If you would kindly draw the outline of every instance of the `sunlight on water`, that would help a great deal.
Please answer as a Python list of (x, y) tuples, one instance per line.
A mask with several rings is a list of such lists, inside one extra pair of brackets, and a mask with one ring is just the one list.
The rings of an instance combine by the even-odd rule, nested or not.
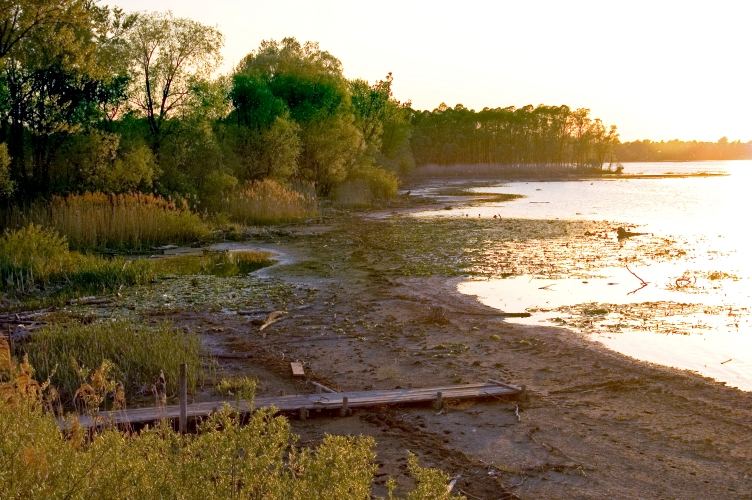
[[(745, 219), (752, 187), (752, 161), (661, 163), (626, 163), (625, 173), (651, 175), (669, 173), (723, 172), (730, 175), (710, 177), (639, 178), (556, 182), (514, 182), (492, 187), (476, 188), (475, 192), (523, 194), (525, 198), (508, 202), (419, 213), (420, 217), (492, 217), (546, 219), (605, 220), (622, 223), (633, 230), (675, 239), (688, 254), (668, 263), (654, 263), (633, 270), (651, 284), (632, 293), (641, 283), (625, 269), (600, 269), (592, 279), (549, 280), (526, 277), (460, 283), (459, 292), (477, 296), (485, 304), (508, 312), (533, 311), (533, 316), (519, 321), (529, 324), (561, 324), (588, 334), (608, 347), (630, 356), (652, 362), (699, 372), (745, 390), (752, 390), (752, 326), (749, 313), (752, 308), (752, 234)], [(614, 314), (607, 314), (590, 323), (570, 321), (577, 305), (589, 303), (608, 304), (622, 312), (619, 326), (608, 324)], [(684, 304), (689, 305), (662, 317), (657, 312), (645, 326), (636, 321), (624, 320), (624, 305), (642, 306), (649, 314), (654, 303)], [(675, 279), (686, 272), (699, 277), (690, 290), (676, 289)], [(663, 333), (650, 333), (650, 327)]]

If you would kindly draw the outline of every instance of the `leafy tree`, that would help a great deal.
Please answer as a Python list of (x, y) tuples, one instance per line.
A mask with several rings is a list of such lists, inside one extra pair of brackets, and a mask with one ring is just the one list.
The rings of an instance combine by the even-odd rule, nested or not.
[(134, 26), (128, 33), (128, 49), (133, 85), (131, 100), (134, 107), (143, 113), (147, 120), (154, 146), (158, 150), (162, 137), (164, 124), (170, 117), (181, 115), (191, 101), (192, 90), (195, 84), (207, 79), (221, 61), (220, 51), (223, 41), (222, 35), (215, 29), (189, 19), (175, 18), (170, 14), (143, 14), (137, 19)]
[(271, 126), (281, 116), (287, 116), (299, 125), (301, 146), (298, 164), (298, 176), (315, 184), (320, 193), (327, 194), (336, 183), (342, 181), (359, 159), (362, 148), (361, 134), (355, 125), (349, 86), (342, 73), (341, 62), (312, 42), (301, 44), (293, 38), (285, 38), (281, 42), (264, 40), (257, 51), (246, 56), (240, 64), (234, 78), (233, 96), (234, 114), (238, 122), (249, 127), (260, 129)]

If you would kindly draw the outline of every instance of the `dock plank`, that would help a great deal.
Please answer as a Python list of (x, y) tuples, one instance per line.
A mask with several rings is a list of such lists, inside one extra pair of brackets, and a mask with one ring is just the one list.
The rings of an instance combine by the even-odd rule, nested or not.
[[(336, 410), (342, 408), (345, 397), (349, 408), (357, 408), (434, 402), (441, 391), (443, 401), (515, 396), (520, 394), (525, 389), (511, 384), (490, 380), (488, 383), (470, 384), (423, 388), (362, 391), (332, 392), (265, 397), (256, 398), (252, 407), (247, 401), (214, 401), (193, 403), (187, 406), (187, 417), (195, 419), (207, 416), (227, 405), (243, 414), (262, 408), (272, 407), (281, 412), (293, 412), (303, 410)], [(87, 416), (78, 416), (78, 422), (81, 427), (88, 428), (105, 423), (109, 425), (140, 425), (165, 420), (173, 420), (179, 417), (180, 409), (178, 405), (168, 405), (161, 407), (138, 408), (100, 413), (94, 418)], [(70, 425), (68, 420), (59, 420), (60, 426), (66, 428)]]

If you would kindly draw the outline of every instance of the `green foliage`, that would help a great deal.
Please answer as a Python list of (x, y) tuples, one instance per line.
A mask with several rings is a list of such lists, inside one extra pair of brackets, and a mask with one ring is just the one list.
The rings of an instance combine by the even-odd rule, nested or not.
[(615, 127), (606, 128), (601, 120), (590, 118), (590, 110), (584, 108), (573, 110), (566, 106), (525, 106), (521, 108), (486, 108), (478, 112), (466, 108), (458, 103), (453, 109), (443, 104), (434, 110), (415, 113), (413, 120), (412, 146), (417, 164), (436, 164), (441, 165), (464, 164), (533, 165), (600, 169), (612, 156), (613, 147), (619, 141)]
[(290, 146), (292, 130), (287, 128), (274, 135), (284, 137), (285, 150), (290, 152), (288, 158), (297, 158), (299, 177), (313, 183), (320, 194), (328, 194), (335, 185), (344, 180), (349, 169), (355, 164), (363, 146), (360, 132), (355, 125), (349, 86), (343, 75), (340, 62), (330, 54), (322, 50), (314, 43), (301, 44), (293, 38), (286, 38), (281, 41), (263, 41), (257, 52), (249, 54), (238, 67), (232, 93), (238, 123), (253, 129), (269, 127), (281, 116), (288, 116), (299, 126), (300, 150), (298, 155)]
[(395, 174), (378, 167), (359, 167), (350, 173), (346, 181), (336, 187), (333, 194), (333, 199), (338, 205), (354, 207), (361, 206), (370, 206), (390, 200), (396, 196), (399, 182)]
[(133, 395), (150, 386), (163, 370), (167, 383), (167, 394), (176, 394), (180, 363), (188, 363), (189, 386), (195, 388), (204, 375), (199, 354), (200, 344), (198, 337), (164, 324), (154, 327), (147, 327), (123, 320), (117, 321), (102, 321), (89, 324), (66, 323), (47, 326), (35, 333), (24, 347), (41, 380), (49, 378), (63, 395), (72, 398), (76, 391), (86, 380), (90, 369), (97, 368), (106, 360), (113, 364), (112, 376), (122, 383), (128, 394)]
[(133, 27), (127, 34), (127, 51), (132, 78), (131, 105), (146, 117), (155, 147), (160, 148), (163, 131), (163, 126), (171, 116), (180, 115), (191, 101), (189, 97), (194, 90), (201, 90), (196, 87), (197, 82), (207, 79), (221, 60), (220, 51), (223, 41), (222, 34), (213, 28), (189, 19), (174, 18), (171, 13), (140, 14)]
[(87, 443), (76, 433), (72, 439), (63, 439), (54, 420), (43, 413), (38, 406), (25, 402), (8, 402), (3, 399), (0, 403), (0, 451), (5, 458), (0, 469), (0, 488), (8, 498), (125, 498), (256, 498), (281, 499), (332, 498), (368, 498), (375, 468), (373, 461), (373, 439), (364, 437), (326, 437), (317, 449), (297, 451), (293, 446), (295, 439), (285, 418), (275, 416), (268, 410), (257, 411), (244, 426), (239, 418), (226, 410), (217, 413), (201, 426), (200, 434), (181, 436), (164, 425), (129, 436), (107, 429)]
[(68, 138), (58, 152), (52, 167), (52, 183), (58, 190), (75, 192), (98, 191), (117, 193), (129, 192), (151, 188), (156, 166), (150, 150), (144, 146), (138, 146), (124, 151), (120, 146), (120, 135), (93, 130), (88, 133), (74, 135)]
[(8, 197), (13, 193), (15, 186), (14, 182), (11, 180), (9, 168), (11, 162), (6, 145), (0, 143), (0, 199)]

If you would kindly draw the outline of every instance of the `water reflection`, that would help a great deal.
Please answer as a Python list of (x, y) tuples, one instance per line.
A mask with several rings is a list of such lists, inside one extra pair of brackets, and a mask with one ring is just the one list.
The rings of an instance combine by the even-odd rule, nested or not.
[[(497, 186), (477, 188), (477, 192), (523, 194), (525, 198), (508, 202), (420, 213), (420, 217), (492, 217), (540, 219), (607, 220), (622, 223), (637, 230), (675, 239), (687, 253), (669, 262), (652, 262), (632, 271), (650, 284), (637, 292), (641, 282), (624, 268), (598, 269), (592, 276), (551, 280), (535, 277), (519, 277), (486, 281), (469, 281), (460, 285), (460, 292), (478, 296), (487, 305), (511, 312), (533, 310), (537, 313), (522, 322), (559, 322), (589, 334), (610, 348), (639, 359), (697, 371), (746, 390), (752, 390), (752, 345), (749, 312), (752, 306), (752, 236), (745, 221), (752, 182), (752, 161), (731, 162), (661, 163), (627, 163), (625, 172), (647, 174), (705, 172), (725, 172), (728, 176), (619, 179), (555, 182), (514, 182)], [(599, 309), (575, 308), (579, 304), (605, 304), (634, 307), (606, 307), (607, 312), (588, 318), (591, 330), (573, 318)], [(654, 328), (663, 334), (651, 333), (629, 316), (629, 311), (640, 310), (640, 303), (645, 316), (654, 316), (646, 324), (661, 323)], [(651, 307), (652, 304), (685, 305), (677, 307)], [(665, 332), (680, 333), (684, 335), (669, 335)], [(656, 318), (657, 309), (663, 316)]]

